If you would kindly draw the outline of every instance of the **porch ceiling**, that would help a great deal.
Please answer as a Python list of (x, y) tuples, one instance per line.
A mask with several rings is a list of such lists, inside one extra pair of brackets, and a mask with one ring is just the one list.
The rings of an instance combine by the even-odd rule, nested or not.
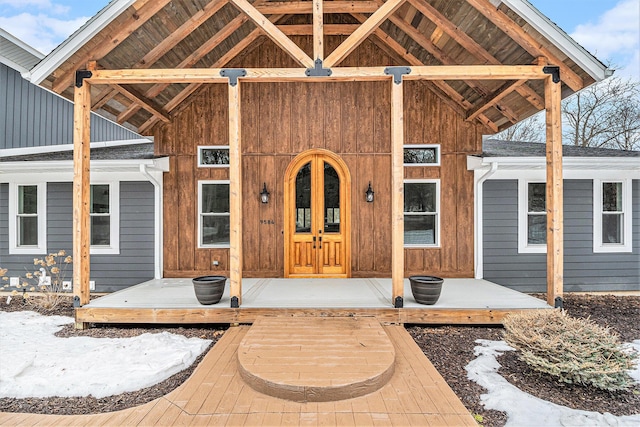
[[(347, 64), (357, 67), (342, 43), (352, 34), (361, 35), (385, 52), (392, 63), (374, 65), (526, 65), (539, 63), (540, 58), (552, 65), (560, 66), (564, 97), (604, 77), (606, 67), (570, 41), (567, 36), (523, 0), (387, 0), (325, 0), (323, 4), (324, 61), (333, 67)], [(71, 38), (81, 39), (83, 31), (92, 35), (66, 55), (62, 54), (72, 43), (63, 44), (33, 70), (51, 68), (42, 84), (69, 98), (73, 98), (73, 79), (75, 70), (85, 68), (88, 61), (97, 61), (98, 69), (203, 68), (243, 67), (243, 55), (263, 44), (274, 42), (290, 54), (289, 63), (269, 65), (275, 67), (307, 68), (319, 41), (314, 36), (313, 1), (241, 0), (115, 0), (100, 13), (106, 15), (109, 9), (127, 1), (130, 5), (98, 27), (99, 15)], [(502, 130), (544, 108), (544, 89), (542, 81), (508, 80), (510, 81), (430, 81), (434, 91), (470, 120), (479, 120), (491, 131)], [(105, 85), (92, 87), (92, 110), (147, 135), (157, 123), (170, 120), (173, 113), (188, 103), (201, 84), (157, 84)], [(524, 17), (507, 4), (533, 11)], [(95, 26), (95, 35), (88, 30)], [(584, 65), (585, 61), (597, 69)]]

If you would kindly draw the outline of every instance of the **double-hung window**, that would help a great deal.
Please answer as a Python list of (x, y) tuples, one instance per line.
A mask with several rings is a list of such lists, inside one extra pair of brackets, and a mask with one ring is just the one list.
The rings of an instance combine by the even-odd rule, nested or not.
[(594, 180), (594, 252), (632, 252), (631, 212), (632, 208), (631, 197), (631, 180), (608, 181), (602, 180)]
[(213, 247), (229, 247), (230, 227), (229, 190), (229, 181), (199, 181), (198, 218), (199, 243), (198, 247), (202, 248)]
[(28, 184), (23, 185), (12, 183), (9, 187), (9, 198), (14, 202), (9, 204), (9, 238), (10, 242), (9, 249), (9, 254), (44, 254), (47, 250), (46, 243), (47, 239), (46, 226), (46, 183)]
[(547, 224), (546, 201), (546, 183), (542, 182), (530, 182), (523, 180), (519, 180), (519, 195), (518, 224), (519, 228), (518, 237), (518, 248), (520, 253), (546, 253)]
[(440, 184), (439, 180), (404, 180), (404, 243), (405, 247), (439, 247), (439, 238)]
[(112, 183), (110, 184), (92, 184), (90, 187), (90, 225), (91, 229), (90, 240), (92, 254), (119, 254), (119, 187), (118, 183)]

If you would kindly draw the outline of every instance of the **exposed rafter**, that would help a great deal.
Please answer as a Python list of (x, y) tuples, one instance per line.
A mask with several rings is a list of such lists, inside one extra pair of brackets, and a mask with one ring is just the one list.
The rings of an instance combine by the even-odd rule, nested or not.
[(583, 79), (579, 76), (561, 60), (547, 48), (542, 45), (531, 35), (518, 25), (503, 12), (492, 5), (489, 0), (467, 0), (471, 5), (493, 23), (535, 57), (543, 56), (549, 59), (549, 63), (560, 67), (562, 79), (572, 90), (577, 91), (581, 90), (584, 86)]
[(136, 13), (131, 15), (127, 20), (118, 27), (118, 31), (80, 57), (74, 58), (74, 66), (72, 66), (64, 73), (56, 78), (52, 88), (57, 93), (61, 93), (71, 85), (77, 68), (84, 67), (90, 60), (98, 60), (104, 57), (126, 39), (165, 6), (171, 0), (155, 0), (153, 1), (147, 1)]
[[(256, 6), (257, 10), (266, 15), (273, 14), (313, 14), (313, 1), (270, 1)], [(379, 9), (379, 5), (377, 1), (352, 1), (334, 0), (324, 2), (323, 9), (323, 14), (359, 13), (372, 13)]]
[(375, 12), (352, 34), (328, 56), (325, 62), (325, 66), (329, 68), (336, 66), (343, 60), (373, 32), (379, 27), (381, 23), (385, 20), (398, 8), (403, 4), (405, 0), (388, 0)]
[(314, 50), (313, 57), (314, 60), (324, 60), (324, 35), (323, 12), (323, 0), (313, 0), (313, 46)]
[(314, 61), (296, 44), (279, 29), (268, 19), (246, 0), (230, 0), (240, 11), (244, 13), (253, 21), (255, 25), (262, 29), (269, 38), (299, 63), (307, 68), (312, 68)]
[(479, 115), (488, 109), (498, 105), (499, 101), (511, 93), (518, 87), (526, 83), (526, 80), (519, 80), (514, 82), (507, 82), (492, 94), (478, 102), (467, 114), (467, 120), (470, 121), (474, 119)]

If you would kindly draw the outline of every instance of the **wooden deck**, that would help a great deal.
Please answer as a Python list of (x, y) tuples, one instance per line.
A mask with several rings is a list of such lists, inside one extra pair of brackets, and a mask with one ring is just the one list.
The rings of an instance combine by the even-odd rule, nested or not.
[(111, 413), (77, 416), (0, 413), (0, 425), (7, 426), (37, 425), (42, 426), (100, 426), (205, 425), (253, 426), (306, 425), (362, 425), (477, 426), (473, 418), (403, 327), (394, 325), (382, 327), (395, 347), (395, 371), (388, 383), (375, 392), (359, 397), (337, 401), (303, 403), (271, 397), (254, 390), (242, 380), (237, 368), (237, 349), (251, 327), (243, 326), (230, 328), (204, 359), (187, 381), (168, 395), (138, 407)]
[(87, 323), (252, 323), (260, 316), (317, 317), (374, 316), (384, 324), (500, 324), (506, 314), (525, 310), (550, 308), (545, 302), (535, 298), (485, 280), (467, 279), (445, 279), (441, 297), (435, 305), (429, 306), (418, 304), (412, 297), (409, 281), (405, 280), (404, 307), (399, 309), (393, 308), (391, 292), (391, 279), (243, 279), (243, 302), (240, 308), (231, 309), (228, 285), (220, 303), (209, 306), (200, 305), (196, 299), (190, 279), (167, 279), (153, 280), (95, 300), (76, 310), (77, 321)]

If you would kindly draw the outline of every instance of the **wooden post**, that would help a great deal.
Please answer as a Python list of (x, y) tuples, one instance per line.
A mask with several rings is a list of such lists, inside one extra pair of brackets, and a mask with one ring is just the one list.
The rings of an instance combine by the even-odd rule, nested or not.
[(547, 167), (546, 190), (547, 225), (547, 303), (552, 306), (556, 306), (556, 298), (562, 298), (563, 292), (563, 191), (561, 105), (561, 82), (553, 82), (553, 77), (548, 77), (545, 82), (546, 132), (546, 163)]
[[(76, 87), (74, 94), (74, 131), (73, 135), (74, 151), (73, 208), (73, 293), (80, 305), (88, 304), (90, 299), (89, 279), (90, 275), (90, 153), (90, 121), (91, 105), (90, 84), (85, 80), (80, 88)], [(77, 324), (76, 328), (84, 328), (84, 323)]]
[(323, 62), (324, 58), (323, 37), (324, 37), (323, 14), (323, 0), (313, 0), (313, 39), (314, 55), (313, 59), (316, 60), (321, 59)]
[(229, 84), (229, 143), (230, 169), (229, 174), (230, 184), (230, 295), (232, 299), (231, 304), (234, 308), (234, 297), (237, 297), (237, 307), (241, 305), (242, 299), (242, 195), (241, 146), (241, 122), (240, 99), (240, 82), (236, 80), (236, 85)]
[(392, 183), (391, 187), (392, 239), (392, 294), (393, 302), (396, 307), (401, 306), (404, 295), (404, 183), (403, 149), (404, 141), (403, 110), (403, 82), (395, 83), (391, 79), (391, 130), (392, 152)]

